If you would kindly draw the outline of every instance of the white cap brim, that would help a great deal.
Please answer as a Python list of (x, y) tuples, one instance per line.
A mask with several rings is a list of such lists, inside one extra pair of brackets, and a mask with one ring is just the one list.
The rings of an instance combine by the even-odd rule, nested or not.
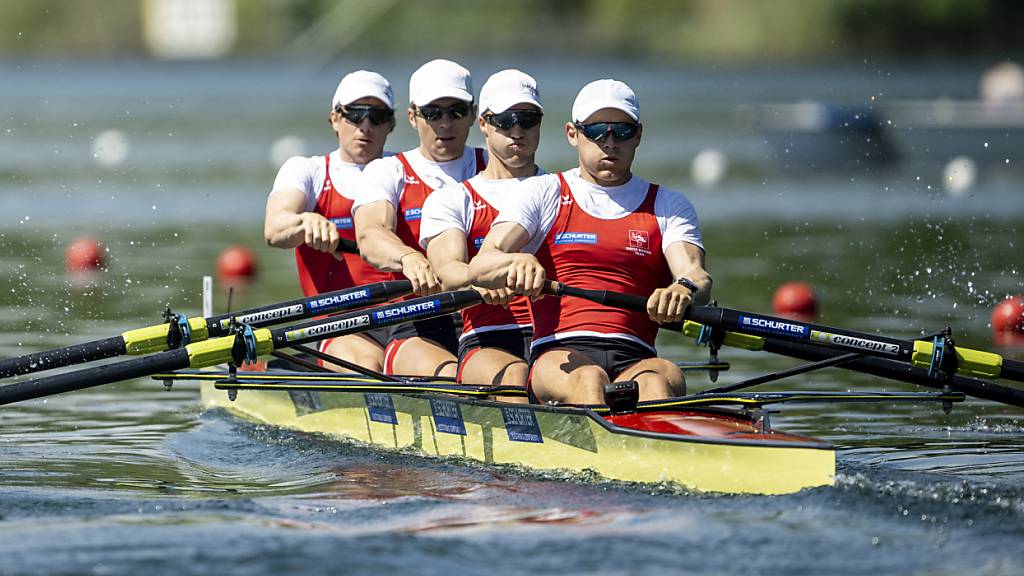
[(423, 91), (411, 102), (417, 106), (424, 106), (441, 99), (446, 98), (453, 98), (469, 102), (473, 102), (473, 96), (468, 91), (452, 87), (447, 88), (427, 89)]
[(631, 118), (635, 121), (639, 121), (639, 118), (635, 111), (624, 105), (621, 100), (607, 100), (609, 101), (588, 102), (588, 106), (575, 112), (573, 120), (577, 122), (584, 122), (592, 115), (597, 112), (604, 109), (614, 109), (623, 111)]

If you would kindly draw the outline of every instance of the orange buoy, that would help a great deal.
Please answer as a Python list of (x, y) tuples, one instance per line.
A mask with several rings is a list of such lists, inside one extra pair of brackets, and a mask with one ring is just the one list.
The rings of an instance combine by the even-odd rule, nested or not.
[(81, 237), (74, 240), (67, 248), (65, 252), (65, 261), (66, 269), (70, 272), (88, 272), (102, 269), (105, 265), (105, 249), (99, 241), (91, 237)]
[(994, 307), (991, 318), (991, 324), (993, 332), (993, 339), (998, 345), (1013, 346), (1024, 344), (1024, 299), (1020, 296), (1012, 296), (1005, 299)]
[(254, 277), (257, 268), (255, 258), (251, 251), (244, 247), (240, 246), (233, 246), (222, 251), (217, 260), (217, 271), (223, 282), (224, 281)]
[(781, 315), (794, 317), (804, 320), (814, 319), (817, 313), (817, 300), (813, 288), (805, 282), (788, 282), (779, 287), (773, 295), (772, 304), (774, 312)]

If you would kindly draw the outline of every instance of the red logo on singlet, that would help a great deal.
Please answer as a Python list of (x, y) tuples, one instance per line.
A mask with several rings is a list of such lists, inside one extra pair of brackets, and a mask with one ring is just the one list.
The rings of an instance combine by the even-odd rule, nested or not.
[(641, 230), (631, 230), (628, 231), (628, 243), (627, 250), (638, 255), (646, 256), (651, 254), (649, 236), (647, 231)]

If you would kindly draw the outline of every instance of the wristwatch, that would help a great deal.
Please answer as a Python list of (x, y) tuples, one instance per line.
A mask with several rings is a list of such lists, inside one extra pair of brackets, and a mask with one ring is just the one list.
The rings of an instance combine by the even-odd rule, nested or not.
[(699, 288), (693, 281), (686, 277), (680, 277), (676, 279), (674, 283), (681, 285), (685, 287), (690, 290), (691, 294), (694, 295), (698, 292)]

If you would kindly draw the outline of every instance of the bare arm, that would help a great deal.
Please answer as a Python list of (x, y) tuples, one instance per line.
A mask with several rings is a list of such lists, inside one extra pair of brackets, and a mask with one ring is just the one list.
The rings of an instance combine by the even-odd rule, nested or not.
[(265, 238), (269, 245), (280, 248), (294, 248), (303, 244), (324, 252), (333, 252), (339, 242), (339, 237), (336, 226), (318, 213), (306, 211), (306, 195), (298, 189), (283, 189), (277, 191), (268, 198), (266, 207), (264, 228)]
[(456, 228), (451, 228), (432, 238), (427, 245), (427, 257), (432, 268), (441, 282), (444, 290), (456, 290), (465, 288), (470, 285), (469, 277), (468, 252), (465, 232)]
[(686, 242), (675, 242), (665, 249), (664, 254), (674, 279), (685, 277), (697, 285), (698, 291), (694, 294), (687, 288), (674, 282), (667, 287), (658, 289), (648, 298), (647, 308), (651, 319), (660, 323), (681, 321), (686, 308), (692, 304), (705, 304), (710, 300), (711, 278), (704, 268), (704, 250), (693, 244)]
[(493, 226), (485, 239), (480, 251), (469, 264), (469, 283), (486, 288), (509, 288), (517, 293), (536, 297), (540, 295), (544, 285), (545, 271), (534, 255), (518, 252), (529, 242), (529, 235), (525, 228), (513, 222), (503, 222)]
[(440, 291), (440, 283), (434, 274), (425, 256), (413, 247), (407, 245), (395, 234), (396, 214), (394, 206), (386, 200), (381, 200), (362, 205), (353, 215), (358, 244), (362, 258), (378, 269), (393, 272), (402, 272), (412, 283), (413, 291), (419, 295), (428, 295)]

